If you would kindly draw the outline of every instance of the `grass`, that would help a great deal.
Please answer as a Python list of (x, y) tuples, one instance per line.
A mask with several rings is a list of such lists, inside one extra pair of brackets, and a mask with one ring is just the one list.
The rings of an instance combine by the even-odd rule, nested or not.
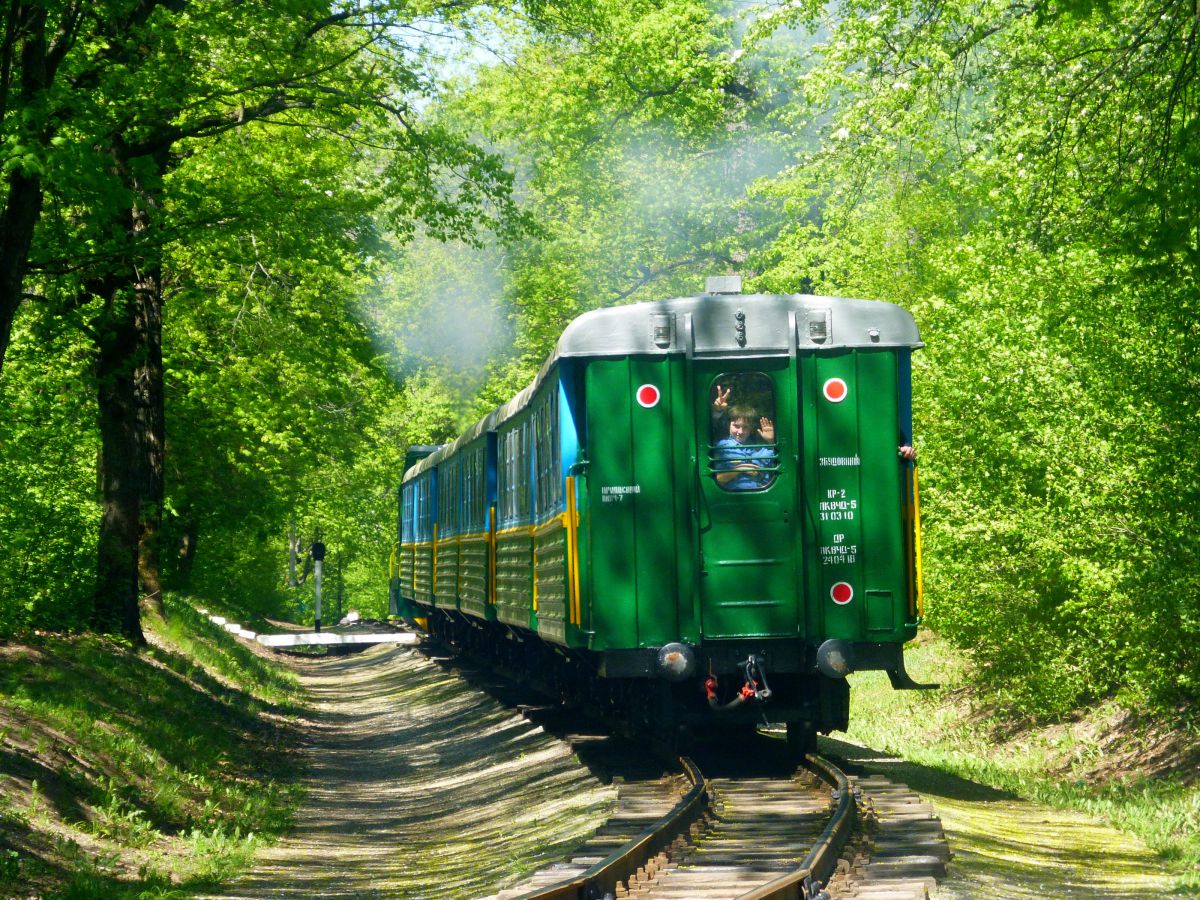
[(244, 868), (259, 843), (289, 828), (299, 792), (287, 779), (290, 718), (298, 708), (298, 686), (289, 675), (244, 647), (177, 598), (170, 599), (167, 622), (149, 623), (151, 647), (139, 653), (120, 643), (92, 636), (35, 636), (25, 643), (0, 645), (0, 885), (0, 897), (57, 896), (72, 898), (183, 897), (222, 882)]
[[(1132, 748), (1151, 742), (1147, 735), (1127, 728), (1115, 737), (1110, 726), (1123, 720), (1111, 704), (1082, 712), (1069, 723), (1013, 725), (1012, 717), (978, 708), (979, 699), (965, 689), (968, 659), (936, 639), (922, 641), (905, 654), (916, 680), (942, 682), (942, 692), (894, 692), (882, 672), (853, 675), (850, 739), (917, 764), (1057, 808), (1081, 811), (1140, 838), (1178, 871), (1177, 891), (1189, 894), (1200, 894), (1200, 785), (1184, 753), (1174, 774), (1169, 760), (1158, 759), (1155, 773), (1146, 772)], [(1192, 735), (1191, 749), (1200, 744), (1200, 736)], [(1122, 749), (1114, 764), (1114, 747)]]
[(191, 677), (211, 674), (231, 685), (244, 686), (255, 699), (282, 707), (289, 711), (296, 712), (297, 681), (291, 673), (257, 654), (198, 612), (191, 604), (168, 595), (166, 602), (168, 618), (156, 626), (157, 631), (172, 645), (173, 652), (168, 655), (174, 665), (182, 667), (182, 673)]

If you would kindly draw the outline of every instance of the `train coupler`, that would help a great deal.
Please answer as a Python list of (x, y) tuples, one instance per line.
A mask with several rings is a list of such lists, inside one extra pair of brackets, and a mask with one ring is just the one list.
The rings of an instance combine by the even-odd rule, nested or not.
[(709, 707), (715, 711), (721, 712), (731, 710), (750, 700), (766, 702), (771, 698), (772, 692), (768, 685), (762, 662), (758, 657), (751, 655), (743, 665), (745, 677), (744, 683), (732, 700), (724, 704), (720, 703), (718, 696), (719, 679), (711, 670), (703, 685)]
[(743, 688), (743, 693), (747, 688), (751, 688), (754, 698), (764, 703), (771, 698), (772, 692), (768, 685), (763, 661), (755, 655), (750, 655), (747, 659), (745, 665), (746, 684)]

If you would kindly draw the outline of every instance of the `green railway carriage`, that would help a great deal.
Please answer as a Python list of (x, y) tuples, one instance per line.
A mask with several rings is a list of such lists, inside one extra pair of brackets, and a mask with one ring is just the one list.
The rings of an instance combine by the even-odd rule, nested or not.
[(534, 382), (506, 405), (406, 471), (401, 489), (399, 594), (451, 638), (540, 674), (560, 692), (584, 696), (661, 727), (784, 722), (807, 743), (815, 731), (845, 727), (848, 713), (847, 673), (860, 669), (886, 669), (897, 687), (914, 687), (903, 670), (902, 645), (915, 635), (921, 609), (915, 467), (897, 452), (911, 441), (910, 354), (922, 344), (911, 316), (892, 304), (827, 296), (713, 294), (599, 310), (571, 322)]

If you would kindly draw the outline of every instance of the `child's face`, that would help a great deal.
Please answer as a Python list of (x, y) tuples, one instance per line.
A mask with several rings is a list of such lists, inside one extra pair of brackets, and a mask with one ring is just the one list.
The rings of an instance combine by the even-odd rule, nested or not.
[(743, 444), (749, 441), (755, 430), (754, 424), (750, 418), (744, 417), (731, 419), (729, 426), (730, 436), (736, 440), (739, 444)]

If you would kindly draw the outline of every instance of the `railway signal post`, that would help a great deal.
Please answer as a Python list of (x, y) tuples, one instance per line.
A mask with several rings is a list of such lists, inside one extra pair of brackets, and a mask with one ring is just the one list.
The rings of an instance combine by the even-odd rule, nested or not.
[(314, 562), (315, 588), (314, 614), (315, 622), (315, 631), (319, 633), (321, 629), (322, 607), (322, 592), (323, 562), (325, 555), (325, 545), (319, 540), (312, 544), (310, 553)]

